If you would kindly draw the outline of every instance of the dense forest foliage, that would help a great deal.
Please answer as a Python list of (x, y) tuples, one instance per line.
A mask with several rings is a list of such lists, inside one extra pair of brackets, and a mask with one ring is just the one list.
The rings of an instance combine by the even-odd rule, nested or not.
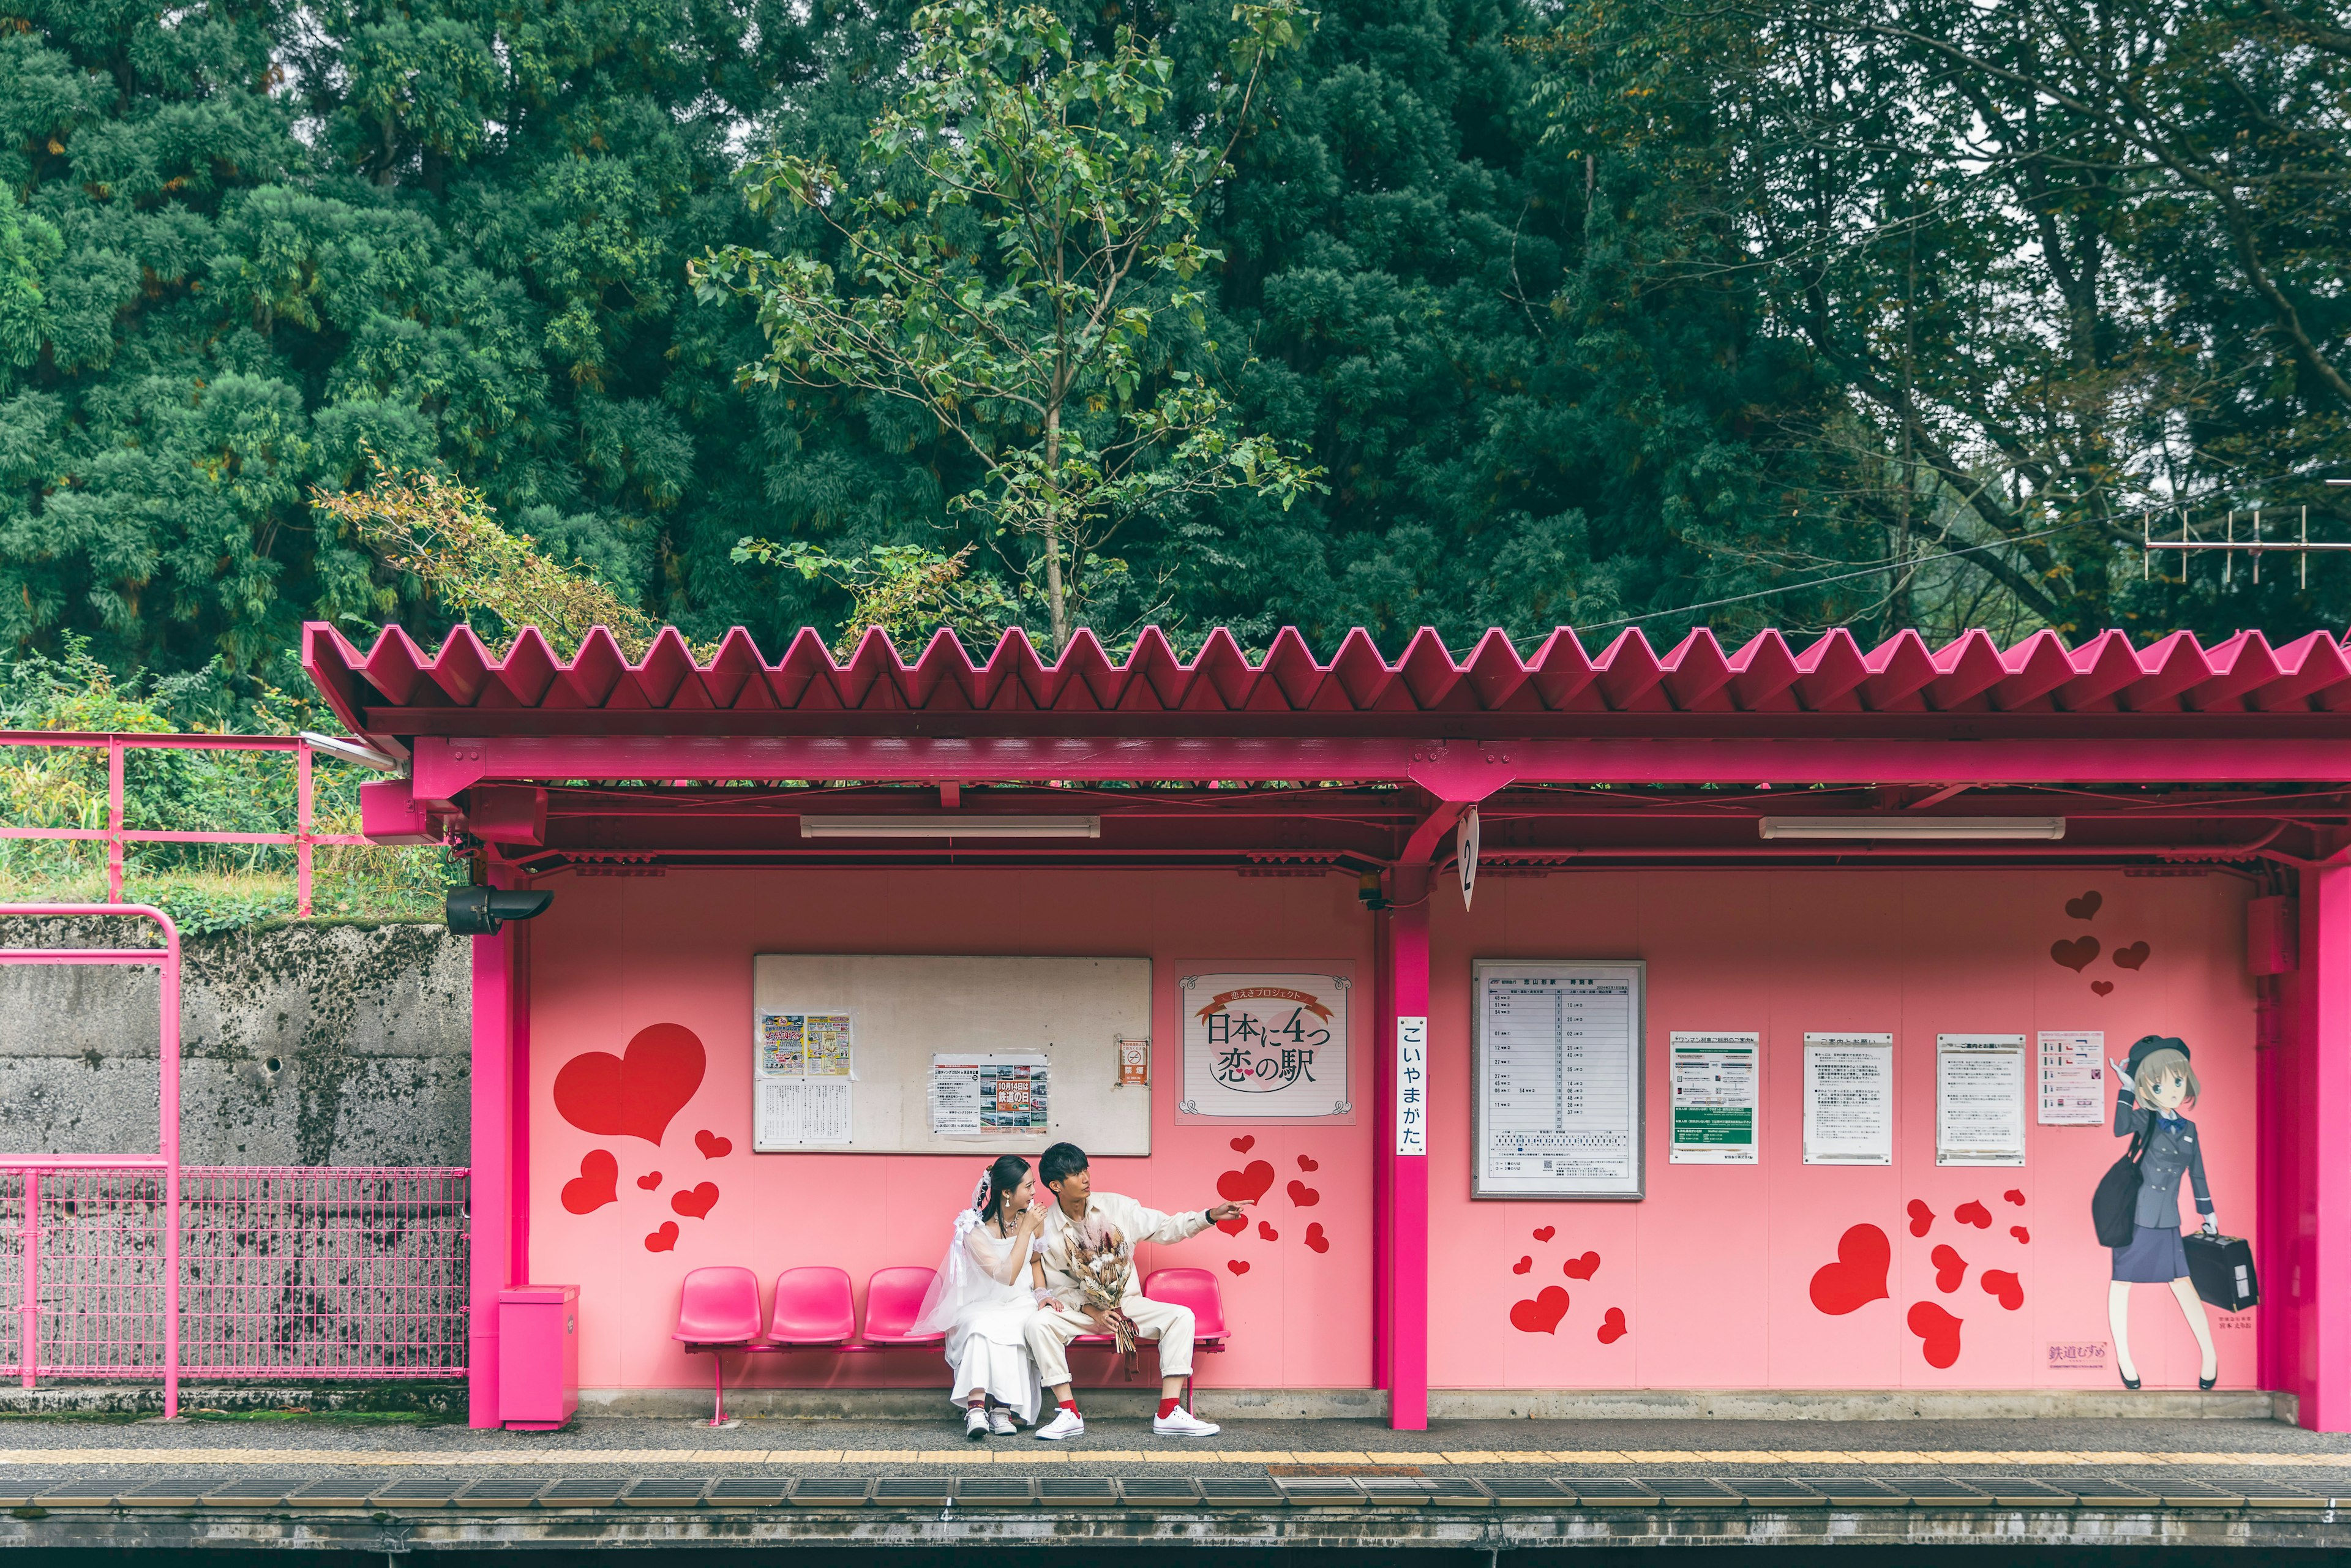
[[(1741, 0), (1700, 8), (1614, 0), (1321, 0), (1301, 46), (1284, 53), (1204, 209), (1205, 307), (1155, 330), (1142, 373), (1215, 387), (1235, 419), (1322, 468), (1325, 488), (1284, 507), (1247, 489), (1176, 497), (1123, 531), (1079, 616), (1114, 643), (1146, 618), (1193, 637), (1223, 622), (1259, 645), (1288, 622), (1322, 648), (1360, 622), (1393, 650), (1422, 622), (1463, 643), (1489, 622), (1527, 636), (1572, 623), (1593, 644), (1632, 623), (1662, 644), (1692, 626), (2088, 632), (2344, 628), (2351, 580), (2341, 556), (2237, 565), (2141, 554), (2141, 529), (2293, 533), (2350, 538), (2351, 403), (2351, 31), (2311, 0)], [(75, 634), (115, 669), (267, 674), (306, 618), (434, 632), (452, 613), (310, 502), (385, 464), (446, 474), (557, 559), (583, 560), (629, 601), (705, 637), (739, 621), (775, 650), (802, 620), (836, 625), (849, 601), (837, 581), (736, 552), (747, 537), (854, 556), (878, 545), (963, 549), (1045, 642), (1033, 562), (952, 504), (976, 476), (935, 421), (854, 391), (737, 383), (766, 348), (745, 300), (695, 298), (688, 265), (729, 245), (831, 258), (836, 235), (804, 210), (747, 203), (745, 169), (768, 151), (854, 164), (872, 122), (904, 93), (909, 7), (831, 0), (0, 0), (0, 644), (57, 652)], [(1060, 9), (1082, 45), (1105, 53), (1130, 25), (1175, 64), (1163, 136), (1213, 120), (1234, 22), (1230, 0), (1104, 0)]]

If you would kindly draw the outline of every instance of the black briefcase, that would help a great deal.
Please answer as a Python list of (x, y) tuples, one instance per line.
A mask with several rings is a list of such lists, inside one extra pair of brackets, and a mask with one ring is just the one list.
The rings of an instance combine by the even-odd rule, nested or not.
[(2228, 1312), (2239, 1312), (2258, 1304), (2259, 1290), (2251, 1245), (2242, 1238), (2208, 1235), (2195, 1231), (2183, 1238), (2189, 1275), (2199, 1299), (2209, 1304)]

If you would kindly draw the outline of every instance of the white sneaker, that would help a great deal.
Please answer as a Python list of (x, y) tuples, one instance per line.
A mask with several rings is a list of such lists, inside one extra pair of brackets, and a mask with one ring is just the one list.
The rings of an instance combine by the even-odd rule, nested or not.
[(989, 1429), (994, 1435), (1006, 1437), (1017, 1435), (1019, 1424), (1006, 1407), (998, 1406), (991, 1411), (989, 1416)]
[(1037, 1428), (1033, 1434), (1035, 1437), (1046, 1440), (1062, 1440), (1082, 1436), (1085, 1428), (1082, 1417), (1073, 1409), (1060, 1407), (1050, 1420)]
[(1217, 1425), (1206, 1422), (1178, 1406), (1167, 1416), (1155, 1418), (1153, 1429), (1155, 1436), (1169, 1437), (1203, 1437), (1217, 1434), (1221, 1428)]
[(982, 1407), (975, 1406), (967, 1408), (965, 1424), (966, 1437), (972, 1441), (982, 1441), (989, 1435), (990, 1423), (987, 1412)]

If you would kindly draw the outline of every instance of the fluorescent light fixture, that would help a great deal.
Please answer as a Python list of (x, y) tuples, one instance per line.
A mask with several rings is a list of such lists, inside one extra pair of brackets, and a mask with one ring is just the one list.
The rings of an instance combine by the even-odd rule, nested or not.
[(2054, 841), (2064, 838), (2067, 821), (2062, 817), (1908, 817), (1886, 816), (1768, 816), (1759, 819), (1760, 835), (1763, 840), (1950, 840), (1971, 841), (2015, 840)]
[(884, 815), (803, 815), (799, 819), (800, 836), (805, 839), (961, 839), (1101, 838), (1101, 818), (1096, 815), (989, 815), (952, 811), (900, 813)]
[(402, 766), (397, 759), (375, 748), (355, 740), (312, 732), (301, 732), (299, 737), (314, 749), (360, 766), (381, 771), (397, 772)]

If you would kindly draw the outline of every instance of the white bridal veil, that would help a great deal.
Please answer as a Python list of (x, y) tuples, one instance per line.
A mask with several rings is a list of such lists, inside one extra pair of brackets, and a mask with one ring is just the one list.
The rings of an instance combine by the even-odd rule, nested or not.
[(982, 1222), (979, 1206), (987, 1202), (987, 1183), (984, 1176), (972, 1207), (964, 1207), (955, 1218), (951, 1238), (911, 1331), (916, 1334), (946, 1333), (950, 1337), (946, 1349), (950, 1362), (959, 1359), (962, 1337), (975, 1317), (987, 1312), (1034, 1304), (1033, 1291), (1023, 1282), (1000, 1282), (990, 1275), (977, 1249), (998, 1250), (979, 1229)]

